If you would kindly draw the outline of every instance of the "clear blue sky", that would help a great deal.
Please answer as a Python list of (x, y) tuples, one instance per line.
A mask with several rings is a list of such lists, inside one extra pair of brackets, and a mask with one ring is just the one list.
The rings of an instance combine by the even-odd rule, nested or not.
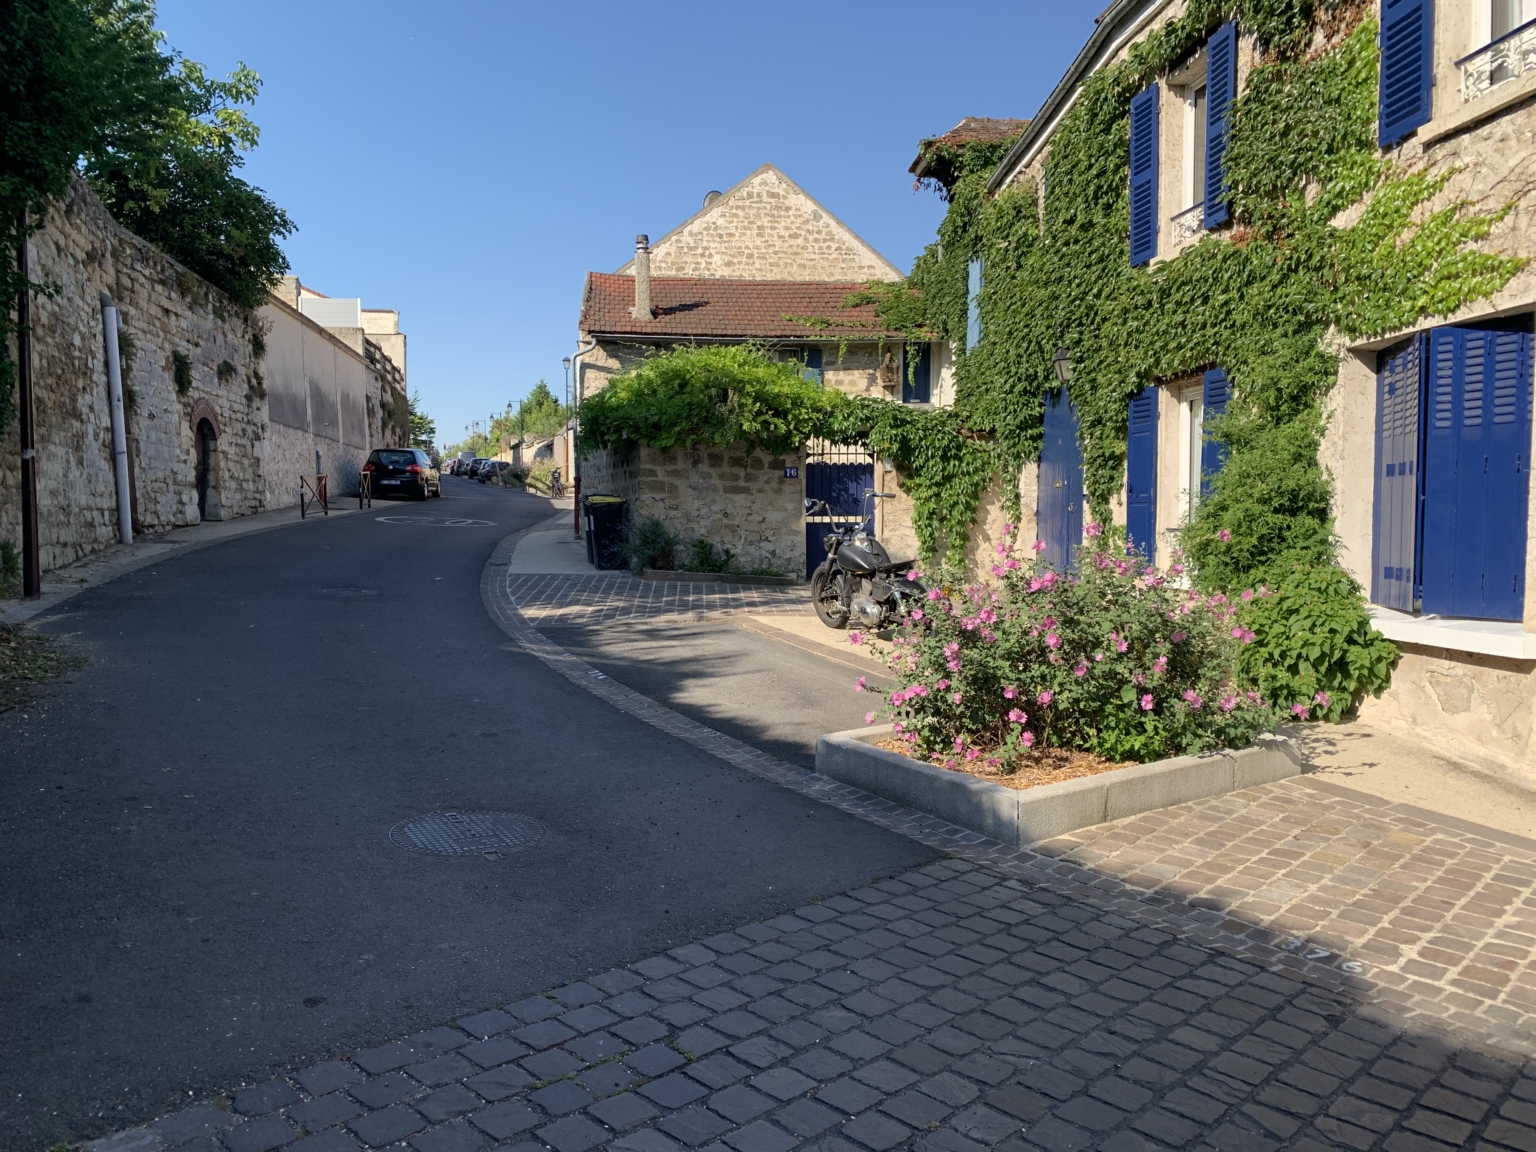
[(945, 131), (966, 115), (1032, 117), (1090, 32), (1103, 0), (943, 5), (902, 0), (731, 2), (530, 3), (483, 0), (159, 0), (159, 21), (172, 46), (221, 75), (242, 59), (262, 76), (265, 87), (253, 113), (263, 132), (245, 174), (287, 209), (300, 228), (286, 245), (295, 272), (317, 291), (399, 309), (409, 340), (409, 380), (446, 441), (528, 391), (541, 376), (563, 390), (562, 357), (572, 352), (583, 276), (588, 269), (611, 271), (628, 259), (636, 232), (659, 236), (694, 212), (709, 189), (726, 189), (764, 162), (773, 162), (902, 269), (932, 237), (944, 206), (932, 192), (913, 193), (907, 170), (919, 138)]

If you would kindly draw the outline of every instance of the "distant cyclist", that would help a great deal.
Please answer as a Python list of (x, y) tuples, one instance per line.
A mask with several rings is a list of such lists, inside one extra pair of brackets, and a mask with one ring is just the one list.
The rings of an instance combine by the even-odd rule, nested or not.
[(564, 496), (564, 488), (561, 476), (561, 471), (558, 467), (552, 470), (550, 483), (552, 496), (558, 498)]

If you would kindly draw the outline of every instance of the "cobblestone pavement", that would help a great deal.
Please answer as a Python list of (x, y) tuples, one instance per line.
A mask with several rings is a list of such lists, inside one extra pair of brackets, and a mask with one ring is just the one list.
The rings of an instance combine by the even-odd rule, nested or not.
[(1311, 781), (1282, 783), (1249, 795), (1222, 797), (1081, 831), (1035, 848), (1139, 888), (1224, 912), (1233, 931), (1262, 925), (1256, 935), (1289, 937), (1291, 946), (1326, 950), (1344, 956), (1382, 988), (1378, 995), (1476, 1029), (1505, 1027), (1524, 1036), (1536, 1036), (1536, 970), (1532, 950), (1536, 943), (1536, 845), (1525, 839), (1343, 788)]
[(664, 708), (590, 668), (534, 630), (515, 608), (505, 575), (488, 568), (481, 593), (512, 641), (622, 710), (747, 770), (948, 851), (949, 860), (640, 962), (257, 1085), (93, 1145), (93, 1152), (326, 1152), (391, 1147), (427, 1152), (683, 1152), (939, 1152), (1204, 1149), (1536, 1151), (1536, 1040), (1525, 1012), (1531, 843), (1332, 786), (1294, 780), (1138, 817), (1026, 849), (1011, 848), (798, 769)]
[(1528, 1149), (1536, 1147), (1536, 1071), (1495, 1053), (1420, 1033), (1326, 981), (1270, 971), (1096, 907), (962, 861), (947, 861), (397, 1041), (251, 1087), (93, 1146), (94, 1152), (252, 1152), (407, 1147), (422, 1152), (586, 1152), (604, 1145), (616, 1152), (788, 1152), (799, 1144), (825, 1152), (958, 1152), (1189, 1147), (1228, 1149)]
[(509, 600), (533, 625), (574, 625), (671, 616), (805, 614), (810, 611), (809, 593), (804, 586), (756, 586), (703, 582), (647, 581), (618, 572), (595, 575), (529, 575), (501, 573)]

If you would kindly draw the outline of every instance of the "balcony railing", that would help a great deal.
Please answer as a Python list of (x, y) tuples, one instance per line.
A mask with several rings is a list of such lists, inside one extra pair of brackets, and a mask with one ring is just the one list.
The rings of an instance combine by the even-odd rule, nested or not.
[(1203, 202), (1170, 217), (1171, 239), (1174, 246), (1180, 246), (1200, 236), (1203, 231)]
[(1461, 94), (1464, 102), (1473, 101), (1500, 85), (1536, 70), (1536, 19), (1524, 24), (1457, 62), (1461, 72)]

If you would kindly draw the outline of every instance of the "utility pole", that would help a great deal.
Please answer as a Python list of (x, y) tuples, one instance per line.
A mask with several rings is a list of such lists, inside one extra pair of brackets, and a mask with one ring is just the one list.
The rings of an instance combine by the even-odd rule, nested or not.
[(22, 282), (17, 302), (17, 348), (19, 407), (18, 418), (21, 490), (23, 593), (25, 598), (39, 598), (41, 592), (35, 437), (35, 414), (30, 323), (30, 287), (28, 241), (29, 222), (27, 213), (23, 211), (20, 218), (17, 264)]

